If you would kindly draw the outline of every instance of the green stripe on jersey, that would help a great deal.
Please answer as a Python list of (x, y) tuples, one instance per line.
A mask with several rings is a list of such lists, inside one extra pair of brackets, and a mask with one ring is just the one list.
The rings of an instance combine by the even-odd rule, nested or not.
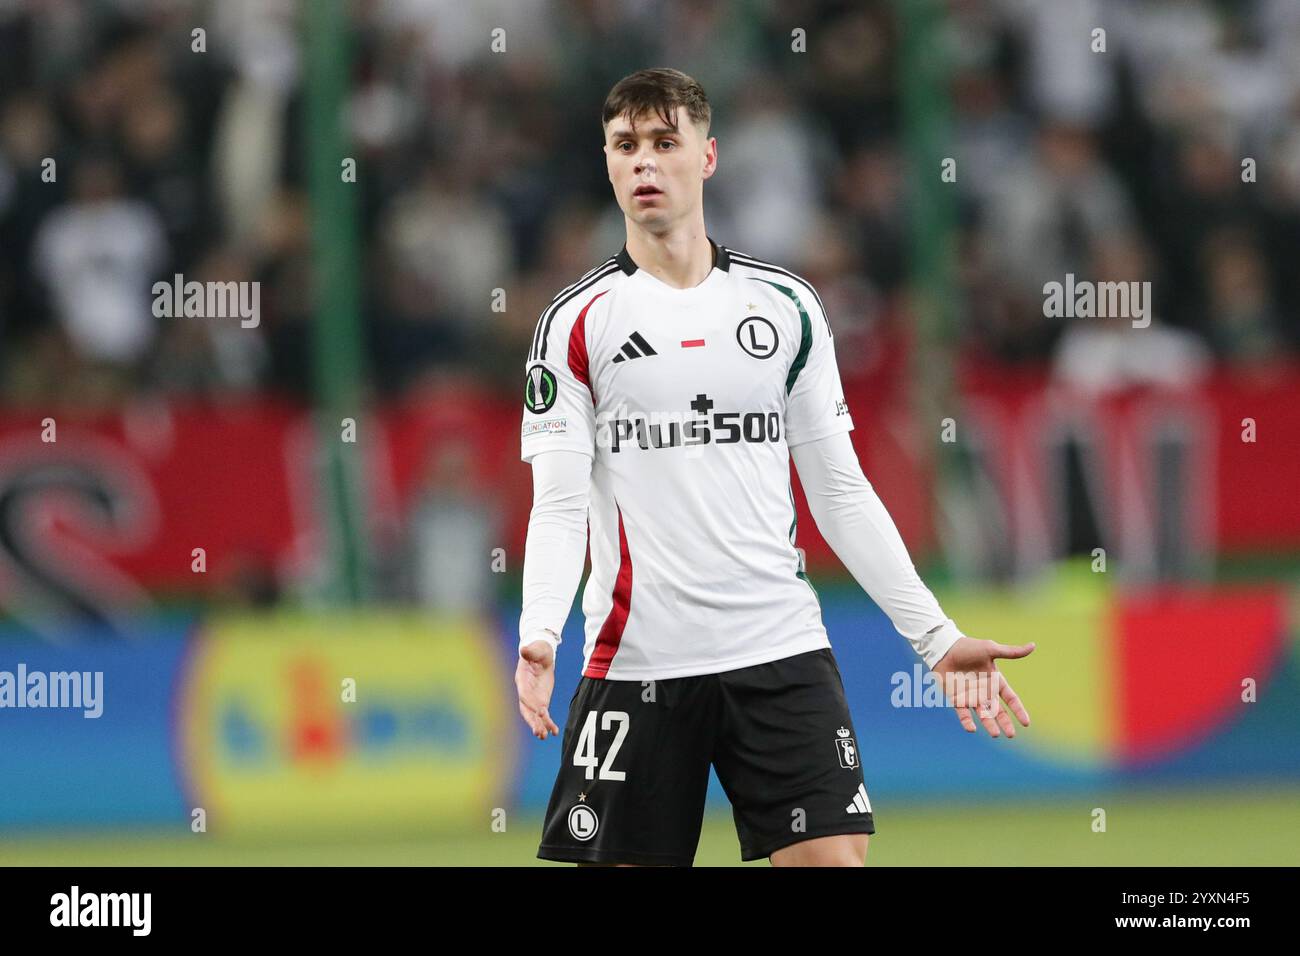
[(790, 298), (797, 307), (801, 322), (801, 340), (799, 349), (788, 374), (785, 387), (788, 395), (790, 393), (801, 370), (805, 366), (812, 343), (811, 323), (810, 318), (798, 295), (793, 289), (765, 279), (757, 279), (774, 287)]
[[(797, 530), (797, 510), (793, 495), (792, 484), (789, 484), (788, 489), (792, 511), (792, 521), (789, 533), (791, 544), (795, 545)], [(815, 587), (805, 572), (801, 570), (796, 570), (796, 576), (802, 580), (809, 586), (820, 607), (820, 599)]]
[(788, 484), (788, 489), (792, 513), (792, 522), (788, 534), (791, 544), (795, 544), (797, 527), (797, 510), (793, 495), (792, 484)]

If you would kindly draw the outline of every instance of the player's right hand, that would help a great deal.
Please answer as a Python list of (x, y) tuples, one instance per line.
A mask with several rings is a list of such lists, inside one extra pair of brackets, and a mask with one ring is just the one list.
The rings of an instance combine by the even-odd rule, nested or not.
[(515, 676), (520, 713), (534, 735), (543, 741), (550, 734), (559, 735), (559, 729), (549, 716), (549, 706), (554, 684), (554, 650), (548, 642), (540, 640), (528, 644), (521, 648)]

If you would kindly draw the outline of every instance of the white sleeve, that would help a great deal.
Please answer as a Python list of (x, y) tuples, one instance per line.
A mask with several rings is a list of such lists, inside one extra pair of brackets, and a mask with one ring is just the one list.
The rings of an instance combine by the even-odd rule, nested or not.
[(831, 330), (820, 301), (811, 286), (782, 289), (792, 300), (798, 312), (801, 326), (801, 340), (791, 365), (787, 382), (787, 404), (785, 412), (785, 430), (787, 444), (790, 448), (834, 434), (848, 432), (854, 427), (843, 393)]
[(930, 667), (935, 666), (962, 634), (941, 609), (936, 599), (919, 577), (891, 517), (863, 473), (848, 433), (840, 432), (790, 449), (810, 508), (820, 532), (848, 570)]
[(596, 424), (593, 393), (589, 384), (586, 355), (585, 310), (575, 314), (571, 305), (564, 307), (555, 305), (543, 313), (537, 327), (536, 340), (526, 363), (523, 393), (523, 415), (521, 433), (521, 458), (527, 461), (540, 452), (555, 450), (583, 452), (590, 457), (595, 455)]
[(536, 453), (532, 458), (534, 494), (527, 532), (522, 589), (522, 610), (519, 627), (520, 647), (539, 639), (548, 641), (556, 651), (584, 567), (587, 547), (587, 526), (592, 460), (590, 455), (574, 451), (552, 450)]

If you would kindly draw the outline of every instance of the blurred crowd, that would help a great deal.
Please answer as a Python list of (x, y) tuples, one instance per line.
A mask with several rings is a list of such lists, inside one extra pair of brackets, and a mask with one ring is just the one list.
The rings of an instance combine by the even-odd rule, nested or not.
[[(910, 211), (900, 81), (900, 29), (893, 2), (785, 0), (354, 0), (348, 4), (355, 58), (346, 115), (357, 161), (365, 369), (374, 392), (387, 395), (450, 373), (513, 389), (538, 315), (558, 291), (621, 247), (625, 228), (605, 175), (599, 108), (614, 82), (643, 66), (671, 65), (701, 80), (711, 100), (721, 165), (705, 188), (708, 233), (725, 244), (794, 269), (817, 285), (837, 332), (844, 377), (869, 374), (906, 329)], [(950, 132), (958, 179), (920, 187), (955, 190), (958, 228), (954, 351), (995, 362), (1054, 362), (1064, 376), (1109, 375), (1086, 367), (1095, 354), (1146, 354), (1137, 370), (1173, 363), (1172, 379), (1218, 363), (1255, 363), (1300, 347), (1300, 102), (1300, 5), (1292, 0), (949, 0), (942, 44), (950, 79)], [(0, 0), (0, 402), (11, 405), (70, 400), (104, 404), (146, 390), (211, 397), (252, 390), (311, 392), (311, 221), (305, 174), (303, 9), (293, 0)], [(1152, 281), (1155, 322), (1145, 330), (1044, 316), (1043, 284), (1077, 278)], [(150, 287), (179, 273), (187, 280), (261, 282), (261, 321), (255, 329), (235, 321), (155, 318)], [(806, 30), (807, 53), (791, 52), (793, 28)], [(205, 51), (194, 51), (194, 28), (205, 29)]]

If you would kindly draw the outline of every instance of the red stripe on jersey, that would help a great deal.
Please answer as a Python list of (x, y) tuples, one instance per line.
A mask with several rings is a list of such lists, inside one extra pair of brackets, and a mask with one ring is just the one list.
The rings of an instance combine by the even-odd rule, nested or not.
[(594, 394), (589, 377), (589, 360), (585, 332), (585, 317), (592, 304), (609, 290), (605, 290), (592, 298), (582, 309), (571, 330), (569, 341), (568, 363), (573, 376), (588, 388), (594, 398)]
[(690, 340), (681, 340), (681, 347), (686, 348), (697, 347), (701, 347), (705, 345), (705, 339), (694, 339)]
[(584, 672), (585, 677), (604, 679), (619, 647), (629, 612), (632, 583), (632, 565), (620, 508), (618, 512), (619, 524), (620, 564), (613, 591), (613, 605), (599, 633), (592, 655)]

